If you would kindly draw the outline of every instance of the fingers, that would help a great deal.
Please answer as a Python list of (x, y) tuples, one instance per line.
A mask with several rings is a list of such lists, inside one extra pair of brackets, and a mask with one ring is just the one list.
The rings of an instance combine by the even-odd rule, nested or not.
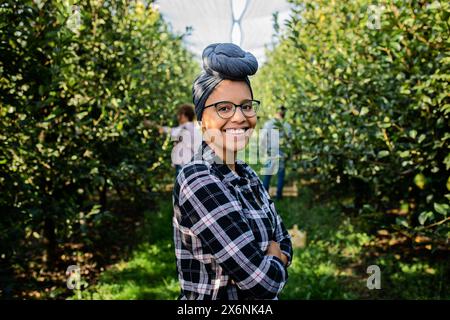
[(272, 255), (277, 257), (280, 259), (282, 259), (282, 253), (280, 248), (279, 243), (275, 242), (276, 241), (271, 241), (267, 250), (267, 251), (266, 255)]

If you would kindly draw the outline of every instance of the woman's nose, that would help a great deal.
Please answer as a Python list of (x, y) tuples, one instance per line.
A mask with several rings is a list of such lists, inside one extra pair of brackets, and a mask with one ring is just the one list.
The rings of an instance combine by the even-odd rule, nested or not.
[(231, 122), (242, 122), (247, 120), (247, 118), (245, 116), (241, 107), (236, 107), (235, 113), (234, 114), (231, 120), (233, 121)]

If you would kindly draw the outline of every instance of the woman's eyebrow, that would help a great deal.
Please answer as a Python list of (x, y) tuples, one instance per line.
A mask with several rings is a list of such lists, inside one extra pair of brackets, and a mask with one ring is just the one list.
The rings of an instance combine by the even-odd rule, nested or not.
[[(229, 102), (233, 103), (234, 102), (230, 100), (232, 99), (228, 100), (224, 100), (218, 101), (212, 104), (214, 104), (222, 102)], [(241, 105), (243, 102), (251, 101), (253, 99), (249, 98), (247, 98), (240, 101)]]

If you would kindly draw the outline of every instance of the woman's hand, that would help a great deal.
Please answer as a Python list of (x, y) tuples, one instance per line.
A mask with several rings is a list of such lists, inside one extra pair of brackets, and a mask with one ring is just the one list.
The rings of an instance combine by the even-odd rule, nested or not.
[(288, 262), (288, 259), (286, 255), (282, 253), (282, 252), (278, 243), (274, 241), (270, 241), (269, 247), (268, 248), (266, 252), (266, 255), (270, 255), (275, 256), (281, 260), (282, 260), (283, 264), (286, 266)]

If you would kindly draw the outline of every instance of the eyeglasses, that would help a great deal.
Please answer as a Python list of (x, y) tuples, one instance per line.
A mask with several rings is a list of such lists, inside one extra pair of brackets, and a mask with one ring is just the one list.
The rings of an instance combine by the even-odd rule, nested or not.
[(223, 101), (212, 104), (204, 107), (204, 109), (211, 107), (215, 107), (217, 113), (221, 118), (226, 119), (233, 117), (236, 111), (237, 107), (240, 107), (245, 117), (250, 118), (256, 116), (258, 110), (260, 105), (260, 101), (256, 100), (248, 100), (239, 105), (228, 101)]

